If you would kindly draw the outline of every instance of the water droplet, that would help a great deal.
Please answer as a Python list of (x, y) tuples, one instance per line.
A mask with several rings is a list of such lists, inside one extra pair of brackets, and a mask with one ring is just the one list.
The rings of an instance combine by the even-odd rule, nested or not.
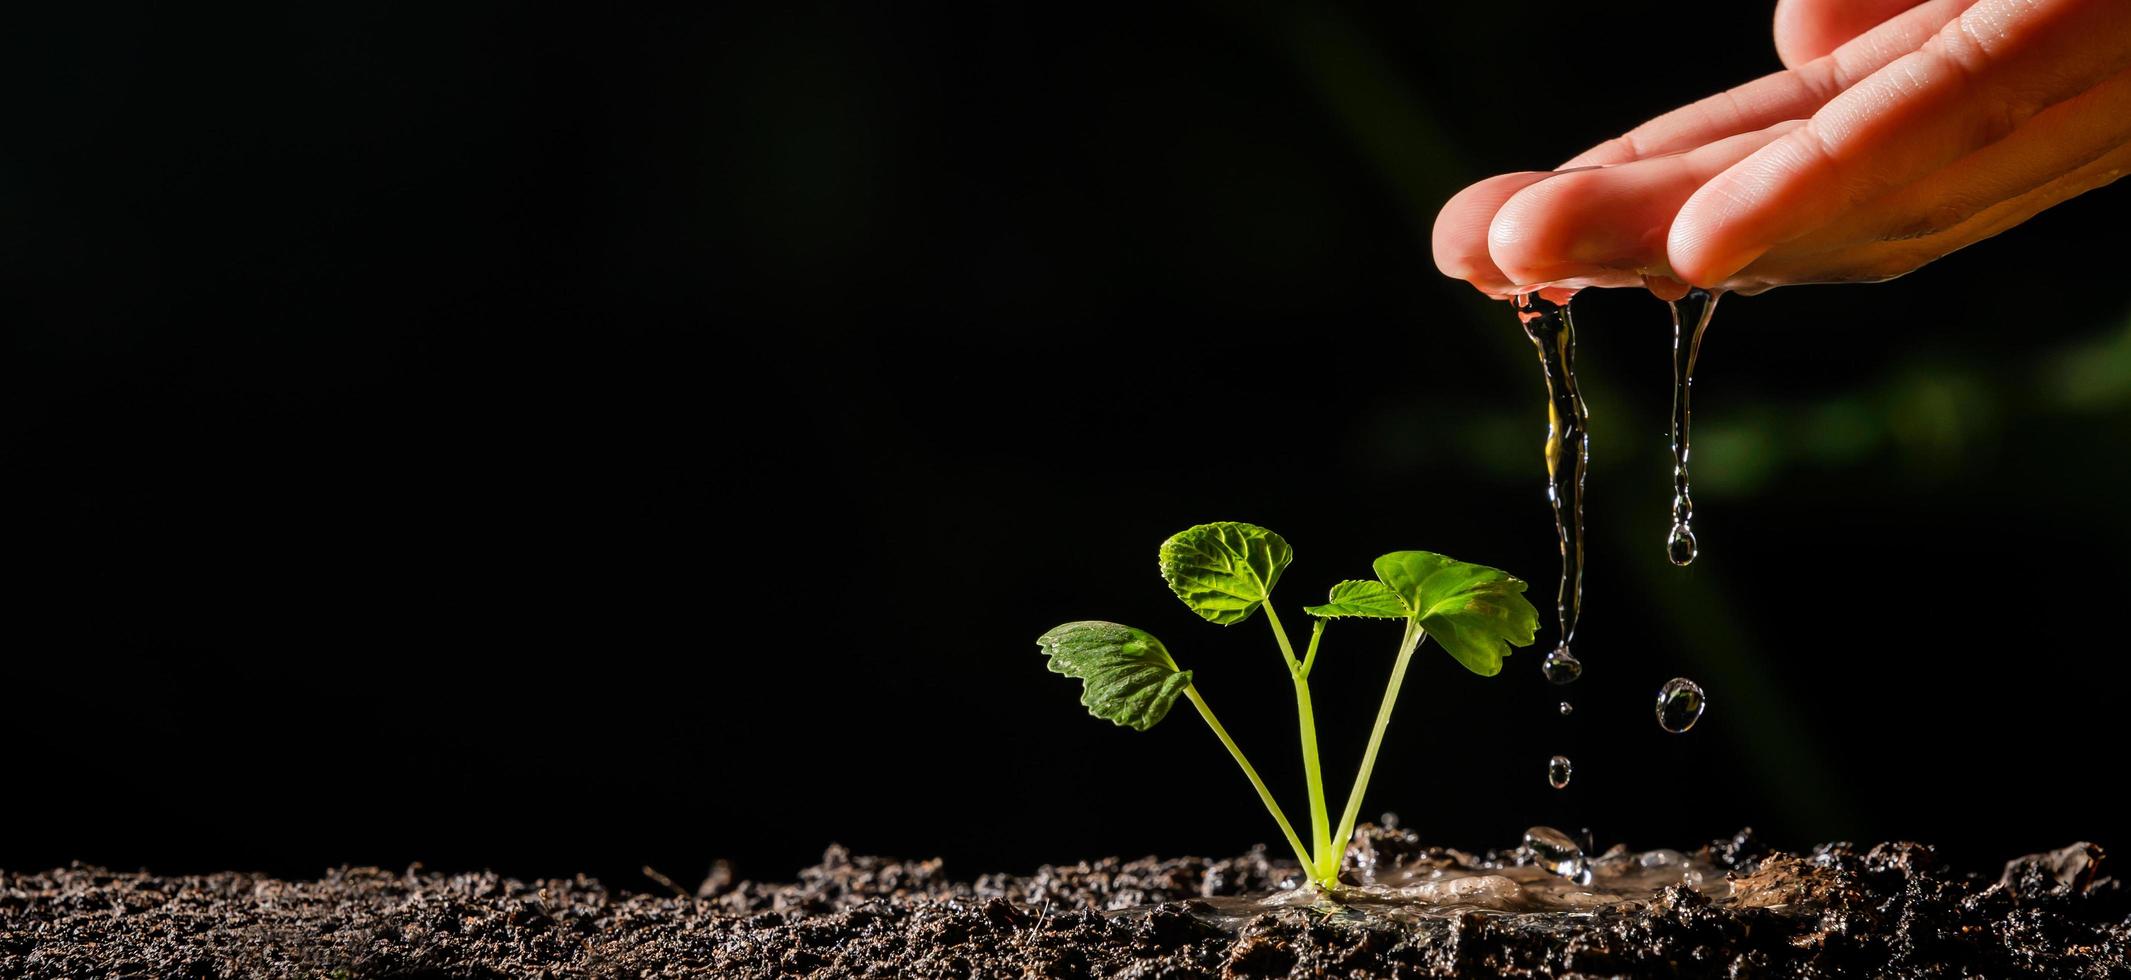
[(1581, 675), (1582, 665), (1565, 644), (1544, 656), (1542, 664), (1543, 674), (1549, 682), (1558, 685), (1565, 685), (1576, 681)]
[(1673, 526), (1670, 532), (1667, 548), (1669, 558), (1674, 565), (1683, 567), (1692, 563), (1697, 553), (1697, 542), (1690, 525), (1684, 523), (1678, 523)]
[(1644, 868), (1666, 868), (1685, 865), (1688, 861), (1687, 855), (1675, 850), (1661, 848), (1643, 853), (1637, 857), (1637, 863)]
[(1703, 689), (1692, 680), (1682, 677), (1667, 682), (1658, 693), (1656, 704), (1656, 715), (1659, 725), (1668, 732), (1683, 733), (1690, 729), (1700, 718), (1706, 706), (1706, 698)]
[(1554, 874), (1584, 884), (1591, 882), (1591, 873), (1582, 848), (1566, 834), (1551, 827), (1536, 826), (1527, 830), (1524, 836), (1524, 847), (1534, 862)]
[(1566, 717), (1572, 715), (1574, 711), (1574, 706), (1569, 701), (1562, 701), (1559, 705), (1559, 711), (1562, 716)]
[(1555, 789), (1563, 789), (1569, 784), (1573, 771), (1572, 761), (1568, 757), (1561, 755), (1555, 755), (1550, 760), (1548, 766), (1548, 781)]

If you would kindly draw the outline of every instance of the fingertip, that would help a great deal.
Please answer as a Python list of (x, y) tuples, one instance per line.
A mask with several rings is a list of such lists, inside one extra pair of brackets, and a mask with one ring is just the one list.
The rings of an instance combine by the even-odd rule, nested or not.
[(1773, 16), (1772, 30), (1773, 40), (1779, 59), (1786, 68), (1795, 69), (1832, 51), (1838, 42), (1830, 43), (1828, 31), (1823, 26), (1828, 20), (1825, 3), (1817, 0), (1778, 0)]
[(1677, 204), (1694, 185), (1681, 183), (1682, 161), (1671, 159), (1568, 172), (1520, 190), (1501, 206), (1490, 226), (1488, 236), (1490, 256), (1495, 266), (1513, 281), (1524, 284), (1570, 280), (1634, 278), (1661, 259), (1665, 228)]
[(1794, 69), (1825, 56), (1880, 24), (1917, 5), (1921, 0), (1779, 0), (1773, 17), (1772, 34), (1779, 58), (1786, 67)]
[(1467, 281), (1484, 292), (1495, 294), (1508, 293), (1515, 285), (1492, 261), (1487, 241), (1488, 229), (1500, 207), (1520, 189), (1553, 176), (1550, 171), (1504, 174), (1478, 182), (1457, 193), (1441, 209), (1432, 230), (1431, 249), (1436, 266), (1446, 276)]
[(1828, 184), (1826, 156), (1813, 151), (1818, 139), (1804, 133), (1807, 125), (1789, 122), (1762, 131), (1774, 137), (1705, 181), (1683, 202), (1665, 238), (1666, 261), (1678, 278), (1705, 289), (1717, 287), (1768, 250), (1810, 223), (1826, 206), (1817, 193)]
[(1669, 231), (1666, 246), (1667, 260), (1675, 278), (1704, 289), (1717, 288), (1768, 250), (1768, 246), (1742, 242), (1728, 234), (1722, 223), (1708, 220), (1708, 206), (1698, 207), (1699, 193), (1682, 210)]
[(1563, 202), (1577, 196), (1572, 193), (1578, 182), (1571, 176), (1533, 183), (1517, 191), (1500, 206), (1490, 220), (1485, 237), (1491, 264), (1512, 282), (1527, 284), (1552, 281), (1580, 274), (1578, 269), (1571, 269), (1564, 226), (1566, 218)]

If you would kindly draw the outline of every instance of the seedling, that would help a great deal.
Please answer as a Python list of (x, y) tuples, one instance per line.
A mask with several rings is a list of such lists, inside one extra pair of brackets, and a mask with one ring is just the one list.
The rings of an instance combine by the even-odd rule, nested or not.
[[(1344, 580), (1331, 588), (1328, 603), (1303, 609), (1314, 620), (1306, 649), (1299, 659), (1269, 597), (1292, 558), (1292, 549), (1280, 535), (1248, 523), (1222, 522), (1197, 526), (1172, 536), (1160, 548), (1160, 569), (1171, 590), (1198, 616), (1223, 627), (1245, 621), (1262, 608), (1293, 684), (1310, 809), (1311, 844), (1307, 847), (1262, 779), (1193, 685), (1193, 672), (1181, 669), (1161, 641), (1145, 631), (1111, 622), (1083, 621), (1058, 626), (1038, 639), (1051, 671), (1082, 680), (1082, 702), (1092, 715), (1142, 732), (1164, 719), (1179, 696), (1187, 698), (1241, 768), (1278, 825), (1312, 883), (1327, 891), (1337, 890), (1340, 869), (1400, 688), (1415, 650), (1431, 634), (1445, 651), (1475, 674), (1494, 676), (1511, 648), (1533, 642), (1538, 613), (1523, 596), (1527, 584), (1501, 571), (1421, 551), (1392, 552), (1374, 561), (1375, 580)], [(1327, 623), (1338, 618), (1389, 619), (1405, 623), (1398, 651), (1368, 743), (1336, 829), (1329, 823), (1309, 683)]]

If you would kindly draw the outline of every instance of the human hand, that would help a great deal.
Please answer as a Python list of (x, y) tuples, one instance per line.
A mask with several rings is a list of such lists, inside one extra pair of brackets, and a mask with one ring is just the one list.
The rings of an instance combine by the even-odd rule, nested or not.
[(1648, 275), (1669, 291), (1685, 290), (1677, 281), (1752, 293), (1792, 282), (1883, 281), (2012, 227), (2050, 206), (2117, 179), (2131, 164), (2131, 1), (2099, 0), (1778, 0), (1775, 37), (1786, 69), (1668, 113), (1573, 158), (1556, 171), (1507, 174), (1479, 182), (1451, 198), (1434, 225), (1434, 253), (1440, 270), (1497, 297), (1536, 286), (1641, 285)]

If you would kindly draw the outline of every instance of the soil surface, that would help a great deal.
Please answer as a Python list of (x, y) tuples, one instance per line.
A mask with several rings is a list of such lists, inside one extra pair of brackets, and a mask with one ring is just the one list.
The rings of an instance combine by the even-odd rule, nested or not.
[[(1694, 855), (1724, 870), (1732, 900), (1677, 884), (1592, 910), (1540, 913), (1449, 908), (1395, 918), (1298, 904), (1276, 908), (1236, 899), (1291, 883), (1295, 868), (1256, 853), (1230, 859), (1110, 860), (960, 881), (946, 876), (939, 862), (856, 857), (835, 846), (790, 884), (739, 883), (717, 870), (693, 893), (614, 890), (588, 878), (524, 882), (483, 875), (345, 868), (308, 882), (235, 873), (173, 878), (79, 866), (40, 873), (0, 873), (0, 977), (973, 977), (1978, 977), (2131, 978), (2131, 895), (2107, 875), (2099, 849), (2084, 843), (2011, 863), (2000, 875), (1944, 869), (1927, 846), (1828, 844), (1804, 854), (1766, 851), (1746, 831)], [(1473, 857), (1424, 847), (1407, 832), (1368, 827), (1347, 860), (1350, 878), (1451, 860), (1528, 863), (1518, 851)]]

